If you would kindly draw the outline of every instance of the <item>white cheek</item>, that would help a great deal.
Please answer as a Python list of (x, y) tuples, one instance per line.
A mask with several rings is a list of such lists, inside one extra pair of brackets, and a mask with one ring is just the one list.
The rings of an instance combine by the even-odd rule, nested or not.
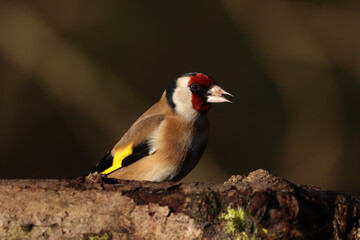
[(175, 111), (184, 118), (189, 121), (193, 120), (197, 118), (199, 114), (193, 107), (192, 102), (192, 94), (187, 84), (190, 78), (186, 77), (185, 77), (178, 79), (177, 87), (174, 92), (173, 95), (173, 100), (175, 104)]

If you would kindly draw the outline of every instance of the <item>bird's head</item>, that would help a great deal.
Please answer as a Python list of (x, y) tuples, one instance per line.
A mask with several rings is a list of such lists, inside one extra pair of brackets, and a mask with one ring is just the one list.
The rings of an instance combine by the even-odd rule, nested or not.
[(215, 83), (214, 79), (204, 74), (200, 73), (187, 73), (176, 79), (166, 90), (166, 98), (169, 105), (173, 110), (173, 111), (182, 116), (188, 120), (196, 119), (199, 114), (203, 114), (207, 113), (212, 103), (216, 103), (231, 102), (222, 95), (232, 95), (224, 90)]

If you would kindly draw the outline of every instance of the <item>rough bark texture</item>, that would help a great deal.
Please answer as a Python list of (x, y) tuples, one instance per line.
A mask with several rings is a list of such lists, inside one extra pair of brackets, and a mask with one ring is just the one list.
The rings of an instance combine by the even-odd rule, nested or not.
[(360, 239), (360, 201), (348, 195), (335, 192), (322, 190), (316, 187), (295, 185), (278, 177), (273, 176), (264, 170), (257, 170), (246, 176), (233, 176), (224, 184), (200, 183), (160, 183), (129, 181), (118, 181), (97, 175), (75, 180), (0, 180), (0, 239), (91, 239), (95, 240), (120, 239)]

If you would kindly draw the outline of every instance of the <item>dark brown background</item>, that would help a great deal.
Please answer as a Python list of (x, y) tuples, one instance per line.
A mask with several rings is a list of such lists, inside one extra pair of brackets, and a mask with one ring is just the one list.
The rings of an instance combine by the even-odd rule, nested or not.
[(122, 135), (138, 116), (159, 99), (166, 86), (175, 78), (184, 73), (194, 71), (203, 72), (213, 76), (222, 87), (235, 95), (234, 104), (215, 105), (210, 113), (211, 133), (206, 154), (198, 166), (185, 180), (222, 182), (232, 174), (242, 174), (258, 168), (263, 168), (297, 183), (312, 184), (360, 196), (360, 112), (360, 2), (356, 0), (283, 1), (279, 0), (167, 1), (100, 0), (58, 1), (35, 0), (31, 1), (0, 1), (0, 178), (75, 178), (89, 171), (103, 155)]

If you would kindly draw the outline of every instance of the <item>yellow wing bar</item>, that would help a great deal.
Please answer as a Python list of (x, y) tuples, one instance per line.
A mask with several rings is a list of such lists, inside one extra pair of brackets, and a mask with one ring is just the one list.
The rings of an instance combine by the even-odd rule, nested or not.
[(107, 174), (112, 172), (122, 167), (122, 161), (127, 157), (133, 153), (133, 148), (132, 150), (133, 143), (132, 143), (127, 146), (123, 148), (117, 149), (114, 155), (112, 166), (100, 173), (104, 174)]

